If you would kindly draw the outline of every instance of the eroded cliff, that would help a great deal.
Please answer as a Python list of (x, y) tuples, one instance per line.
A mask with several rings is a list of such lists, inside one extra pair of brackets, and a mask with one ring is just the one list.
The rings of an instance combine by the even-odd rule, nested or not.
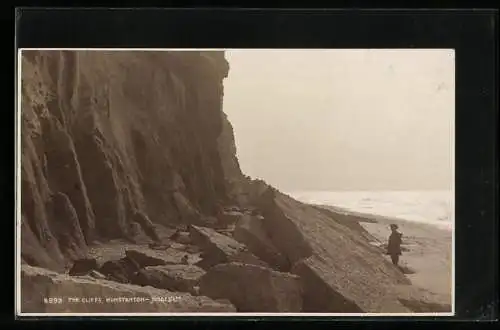
[(92, 51), (29, 51), (22, 52), (22, 121), (21, 125), (22, 161), (22, 259), (33, 265), (56, 269), (64, 265), (63, 261), (84, 255), (87, 245), (98, 239), (104, 240), (131, 236), (132, 222), (147, 223), (172, 224), (190, 221), (187, 209), (197, 216), (215, 215), (223, 203), (227, 202), (234, 185), (241, 173), (236, 160), (232, 129), (222, 111), (223, 79), (227, 76), (229, 67), (222, 52), (120, 52)]

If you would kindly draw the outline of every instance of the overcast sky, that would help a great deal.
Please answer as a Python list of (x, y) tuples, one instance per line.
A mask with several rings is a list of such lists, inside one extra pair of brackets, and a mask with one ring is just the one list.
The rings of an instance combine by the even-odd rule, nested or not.
[(450, 50), (228, 50), (226, 56), (230, 65), (229, 77), (225, 79), (224, 109), (233, 125), (240, 164), (245, 174), (262, 179), (282, 190), (389, 190), (450, 189), (453, 177), (454, 120), (454, 52)]

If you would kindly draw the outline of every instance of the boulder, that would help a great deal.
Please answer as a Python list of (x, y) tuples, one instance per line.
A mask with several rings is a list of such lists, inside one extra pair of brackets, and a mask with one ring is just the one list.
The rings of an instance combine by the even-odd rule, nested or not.
[(241, 217), (237, 224), (233, 234), (234, 239), (246, 245), (251, 252), (259, 258), (269, 264), (273, 269), (284, 271), (288, 271), (291, 267), (285, 256), (279, 252), (270, 239), (265, 230), (263, 223), (264, 219), (261, 217), (246, 215)]
[(192, 241), (201, 248), (203, 252), (202, 256), (203, 260), (198, 265), (203, 268), (207, 269), (217, 264), (232, 262), (237, 262), (266, 266), (268, 265), (259, 259), (249, 251), (246, 246), (238, 242), (232, 238), (225, 235), (221, 234), (210, 228), (196, 226), (192, 225), (190, 228), (190, 233)]
[(376, 313), (385, 312), (396, 313), (409, 311), (395, 296), (389, 294), (391, 287), (401, 284), (410, 284), (409, 280), (381, 254), (379, 249), (373, 246), (357, 231), (336, 221), (326, 213), (306, 204), (301, 203), (273, 189), (263, 190), (256, 202), (265, 219), (262, 223), (271, 243), (293, 264), (291, 272), (300, 276), (304, 290), (303, 307), (304, 312), (316, 312), (327, 313), (331, 312), (346, 313), (371, 312)]
[(97, 260), (94, 258), (86, 258), (82, 259), (79, 259), (75, 260), (71, 268), (68, 273), (69, 275), (76, 276), (80, 276), (89, 274), (92, 270), (97, 270), (99, 267)]
[(170, 264), (180, 264), (182, 260), (186, 253), (173, 248), (169, 248), (165, 250), (155, 250), (143, 248), (137, 248), (133, 249), (127, 249), (125, 253), (128, 258), (135, 261), (138, 265), (142, 268), (149, 266), (156, 266)]
[(191, 242), (190, 236), (189, 232), (181, 231), (176, 231), (176, 232), (171, 239), (176, 242), (182, 244), (190, 244)]
[(158, 288), (172, 291), (187, 292), (194, 294), (196, 293), (195, 287), (197, 286), (200, 279), (206, 272), (202, 269), (194, 265), (166, 265), (160, 266), (147, 267), (139, 272), (137, 276), (134, 280), (134, 284), (146, 286), (149, 285)]
[[(41, 268), (23, 265), (21, 271), (21, 313), (28, 313), (194, 313), (198, 312), (213, 313), (231, 313), (236, 312), (236, 308), (227, 302), (213, 300), (207, 297), (199, 296), (195, 297), (187, 293), (171, 292), (151, 287), (143, 287), (135, 285), (118, 283), (110, 281), (81, 278), (58, 273)], [(56, 303), (45, 303), (44, 298), (51, 301)]]
[(236, 263), (229, 263), (214, 266), (200, 279), (200, 294), (215, 299), (227, 299), (236, 307), (239, 312), (300, 312), (302, 308), (301, 283), (298, 276), (288, 273), (278, 272), (261, 266)]
[(122, 283), (130, 283), (137, 273), (141, 268), (135, 261), (127, 257), (117, 260), (110, 260), (106, 262), (100, 267), (99, 272), (104, 275), (109, 279)]

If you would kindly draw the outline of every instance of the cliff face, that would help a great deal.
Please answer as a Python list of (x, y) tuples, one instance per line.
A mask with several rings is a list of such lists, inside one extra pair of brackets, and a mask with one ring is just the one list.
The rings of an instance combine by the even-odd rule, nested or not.
[(200, 216), (214, 215), (237, 194), (237, 182), (243, 178), (236, 159), (232, 129), (222, 111), (223, 79), (227, 76), (229, 67), (222, 52), (144, 52), (24, 51), (22, 59), (22, 125), (21, 129), (22, 169), (22, 260), (30, 264), (55, 269), (61, 268), (65, 260), (83, 257), (89, 244), (98, 238), (103, 240), (127, 237), (131, 234), (134, 222), (166, 224), (186, 222), (184, 209), (188, 208)]

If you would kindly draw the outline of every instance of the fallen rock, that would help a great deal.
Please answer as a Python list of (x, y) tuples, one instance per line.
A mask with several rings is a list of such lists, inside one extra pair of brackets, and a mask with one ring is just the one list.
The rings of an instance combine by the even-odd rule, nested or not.
[[(143, 287), (135, 285), (118, 283), (110, 281), (80, 278), (54, 272), (41, 268), (23, 265), (21, 271), (21, 290), (23, 297), (21, 304), (21, 313), (170, 313), (197, 312), (216, 313), (220, 312), (229, 313), (236, 312), (235, 307), (226, 302), (216, 301), (204, 296), (193, 296), (187, 293), (171, 292), (151, 287)], [(60, 298), (62, 303), (44, 303), (44, 299)], [(71, 297), (78, 298), (79, 302), (67, 300)]]
[(301, 286), (299, 277), (292, 274), (279, 272), (260, 266), (237, 263), (229, 263), (214, 266), (200, 279), (200, 294), (216, 299), (227, 299), (236, 307), (239, 312), (300, 312), (302, 308)]
[(137, 273), (141, 268), (135, 261), (127, 257), (117, 260), (110, 260), (106, 262), (100, 267), (99, 272), (106, 276), (109, 279), (122, 283), (130, 283)]
[(142, 268), (149, 266), (156, 266), (170, 264), (180, 264), (182, 260), (186, 253), (179, 251), (179, 250), (170, 248), (166, 250), (159, 250), (143, 249), (138, 248), (134, 249), (127, 249), (125, 253), (127, 257), (134, 261)]
[(203, 260), (199, 263), (197, 265), (205, 269), (207, 269), (217, 264), (232, 262), (239, 262), (247, 264), (252, 264), (264, 266), (268, 265), (259, 259), (249, 251), (246, 246), (238, 242), (232, 238), (225, 235), (221, 234), (210, 228), (196, 226), (192, 225), (190, 229), (191, 240), (201, 248), (203, 252), (202, 256)]
[(233, 234), (234, 239), (246, 245), (250, 251), (262, 260), (268, 263), (273, 269), (284, 271), (289, 271), (291, 266), (285, 256), (281, 254), (271, 241), (265, 230), (263, 223), (263, 218), (249, 215), (246, 215), (241, 217), (237, 224)]
[(319, 312), (323, 313), (334, 312), (344, 313), (363, 312), (371, 312), (375, 313), (386, 312), (396, 313), (409, 311), (397, 298), (390, 294), (391, 287), (400, 284), (410, 284), (409, 280), (395, 267), (382, 256), (377, 248), (373, 246), (357, 231), (334, 220), (327, 214), (311, 206), (299, 202), (271, 188), (262, 192), (257, 201), (259, 207), (265, 219), (263, 225), (272, 243), (293, 265), (291, 272), (300, 276), (304, 292), (303, 312)]
[(68, 274), (74, 276), (80, 276), (89, 274), (91, 271), (96, 270), (100, 267), (99, 266), (96, 259), (94, 258), (85, 258), (83, 259), (79, 259), (74, 261), (73, 265), (69, 271)]
[(201, 247), (203, 250), (208, 251), (215, 253), (219, 253), (221, 256), (221, 258), (228, 255), (233, 255), (246, 249), (244, 245), (226, 236), (221, 234), (214, 230), (210, 228), (202, 227), (193, 225), (189, 227), (190, 229), (190, 235), (192, 242)]
[(154, 287), (172, 291), (187, 292), (194, 294), (198, 293), (194, 286), (197, 286), (200, 279), (206, 272), (202, 269), (194, 265), (166, 265), (162, 266), (147, 267), (139, 272), (133, 284), (143, 285), (145, 286), (150, 285)]
[[(311, 220), (311, 223), (307, 223), (309, 216), (317, 217), (322, 214), (314, 214), (312, 212), (304, 212), (304, 208), (309, 206), (301, 204), (292, 199), (279, 195), (280, 199), (274, 196), (277, 194), (273, 189), (269, 188), (261, 197), (259, 201), (261, 214), (266, 220), (262, 222), (265, 231), (273, 244), (278, 250), (288, 258), (291, 264), (302, 259), (307, 258), (312, 255), (314, 251), (311, 245), (312, 240), (308, 240), (304, 228), (310, 226), (320, 232), (322, 223), (318, 223), (317, 219)], [(282, 200), (288, 202), (288, 204), (282, 203)]]
[(189, 232), (179, 231), (178, 231), (170, 238), (174, 241), (181, 244), (190, 244), (191, 242), (191, 240)]

